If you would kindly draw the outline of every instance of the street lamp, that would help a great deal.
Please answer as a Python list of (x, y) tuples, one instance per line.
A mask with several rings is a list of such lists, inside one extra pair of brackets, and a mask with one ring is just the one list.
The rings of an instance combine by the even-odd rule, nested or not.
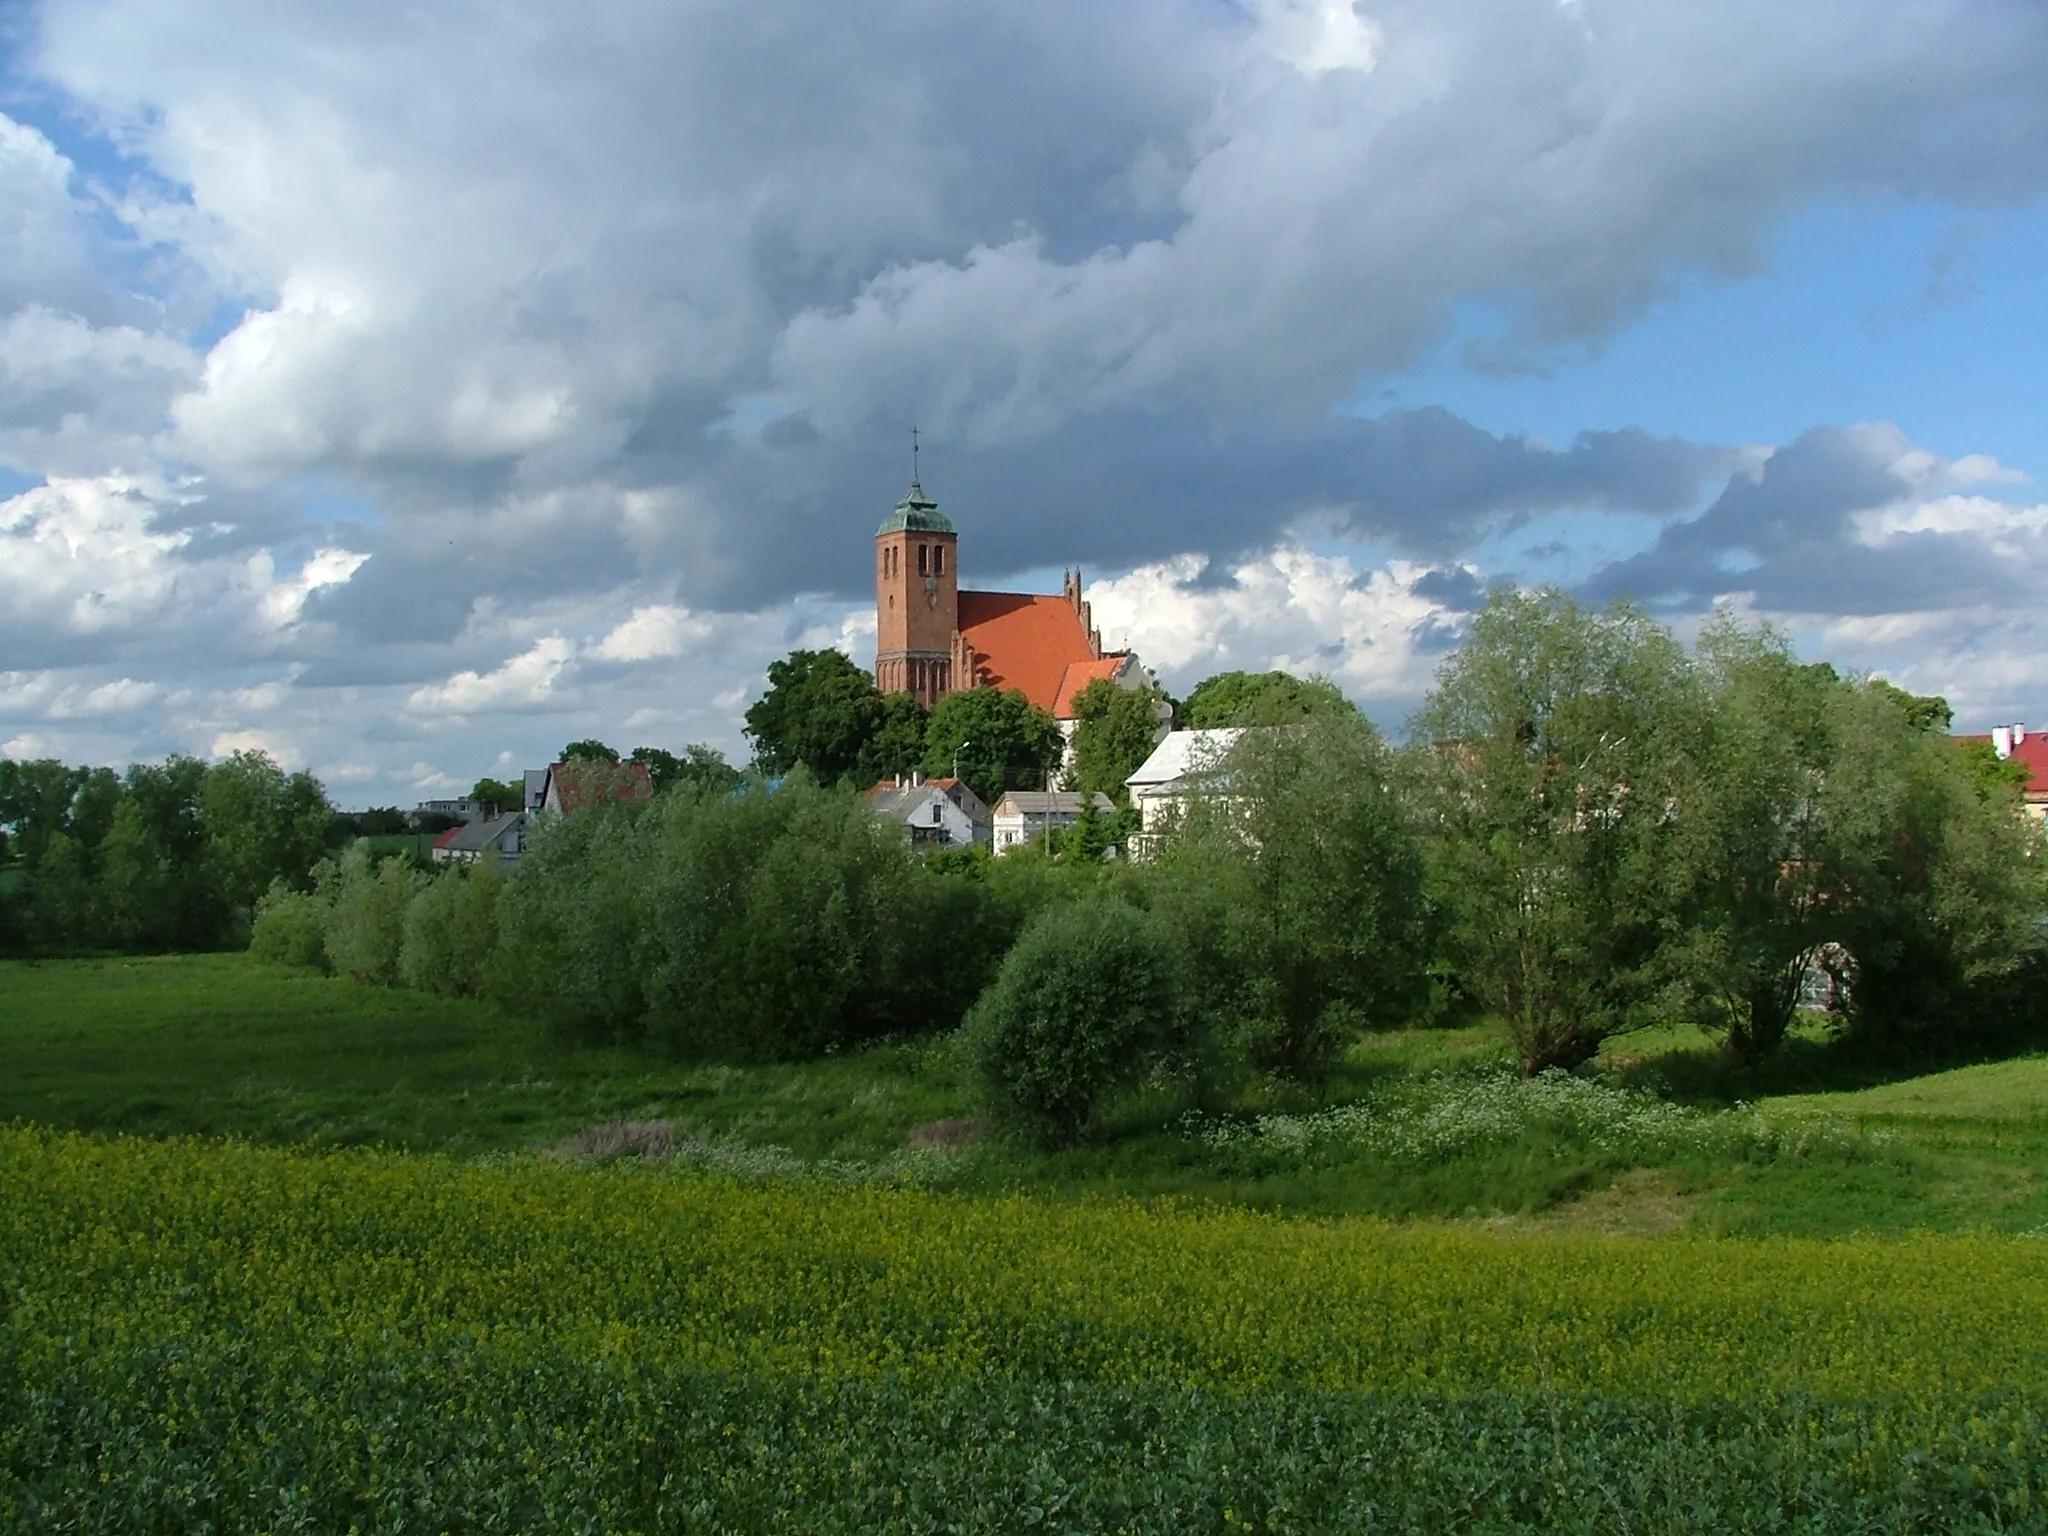
[(957, 781), (959, 777), (959, 758), (961, 751), (972, 745), (971, 740), (964, 740), (955, 747), (953, 755), (953, 778)]

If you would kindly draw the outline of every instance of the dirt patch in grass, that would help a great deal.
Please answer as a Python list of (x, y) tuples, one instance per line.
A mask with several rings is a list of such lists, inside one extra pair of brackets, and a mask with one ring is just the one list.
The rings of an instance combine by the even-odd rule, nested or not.
[(557, 1146), (557, 1155), (572, 1158), (606, 1159), (628, 1156), (656, 1159), (666, 1157), (671, 1149), (671, 1127), (667, 1121), (633, 1121), (624, 1119), (604, 1122), (584, 1129)]
[(1633, 1237), (1665, 1236), (1684, 1230), (1706, 1193), (1686, 1190), (1671, 1170), (1636, 1168), (1621, 1175), (1609, 1185), (1537, 1215), (1505, 1215), (1485, 1219), (1475, 1224), (1508, 1234), (1540, 1232), (1570, 1232)]
[(919, 1126), (910, 1131), (905, 1139), (907, 1145), (913, 1148), (947, 1150), (965, 1147), (979, 1140), (983, 1130), (982, 1122), (974, 1119), (952, 1119), (933, 1122)]
[(1659, 1236), (1683, 1229), (1705, 1194), (1685, 1190), (1670, 1169), (1634, 1169), (1620, 1176), (1614, 1183), (1548, 1213), (1542, 1220), (1553, 1229), (1597, 1232), (1615, 1235)]

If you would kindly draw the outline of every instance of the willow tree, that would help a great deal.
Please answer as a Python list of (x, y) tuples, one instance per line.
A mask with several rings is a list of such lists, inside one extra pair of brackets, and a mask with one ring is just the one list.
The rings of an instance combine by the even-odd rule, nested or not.
[(1675, 865), (1684, 885), (1682, 929), (1672, 945), (1692, 1016), (1741, 1064), (1753, 1064), (1778, 1049), (1795, 1017), (1805, 976), (1835, 932), (1845, 898), (1838, 775), (1849, 690), (1830, 666), (1799, 664), (1782, 634), (1721, 615), (1706, 625), (1696, 646), (1701, 714), (1690, 737), (1697, 760), (1680, 805)]
[(1680, 903), (1672, 861), (1686, 779), (1695, 758), (1687, 733), (1699, 716), (1694, 675), (1682, 647), (1638, 607), (1621, 603), (1593, 611), (1557, 590), (1495, 592), (1475, 619), (1468, 641), (1446, 661), (1417, 721), (1407, 759), (1424, 825), (1427, 867), (1449, 957), (1467, 993), (1504, 1023), (1526, 1073), (1581, 1064), (1612, 1034), (1636, 1026), (1670, 981), (1664, 946)]

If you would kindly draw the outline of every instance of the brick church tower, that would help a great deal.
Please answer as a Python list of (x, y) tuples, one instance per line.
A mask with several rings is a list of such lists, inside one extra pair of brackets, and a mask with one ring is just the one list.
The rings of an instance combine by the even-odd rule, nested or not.
[[(954, 689), (953, 671), (959, 624), (957, 531), (914, 478), (906, 495), (876, 531), (877, 633), (876, 685), (882, 693), (907, 692), (928, 708)], [(972, 679), (961, 678), (960, 686), (972, 686)]]

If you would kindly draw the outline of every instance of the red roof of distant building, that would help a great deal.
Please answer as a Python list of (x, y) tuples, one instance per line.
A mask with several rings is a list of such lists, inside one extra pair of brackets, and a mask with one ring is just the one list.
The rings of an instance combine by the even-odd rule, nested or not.
[(466, 824), (459, 823), (444, 830), (436, 839), (432, 846), (437, 849), (444, 848), (463, 831)]
[(644, 800), (652, 798), (653, 790), (650, 771), (647, 764), (627, 761), (617, 763), (583, 762), (551, 764), (548, 771), (563, 813), (569, 813), (586, 806), (616, 800)]
[(1037, 707), (1055, 712), (1061, 701), (1062, 686), (1070, 666), (1099, 663), (1075, 605), (1064, 596), (962, 591), (958, 595), (958, 628), (979, 659), (977, 683), (1021, 692)]
[(1074, 711), (1074, 699), (1090, 684), (1099, 680), (1114, 680), (1128, 661), (1128, 656), (1119, 654), (1089, 661), (1069, 663), (1057, 691), (1053, 712), (1059, 719), (1071, 718)]
[[(2012, 744), (2010, 758), (2021, 762), (2028, 770), (2030, 778), (2023, 792), (2026, 796), (2048, 798), (2048, 734), (2029, 731), (2024, 740)], [(1969, 740), (1990, 743), (1993, 738), (1988, 732), (1958, 736), (1956, 740)]]

